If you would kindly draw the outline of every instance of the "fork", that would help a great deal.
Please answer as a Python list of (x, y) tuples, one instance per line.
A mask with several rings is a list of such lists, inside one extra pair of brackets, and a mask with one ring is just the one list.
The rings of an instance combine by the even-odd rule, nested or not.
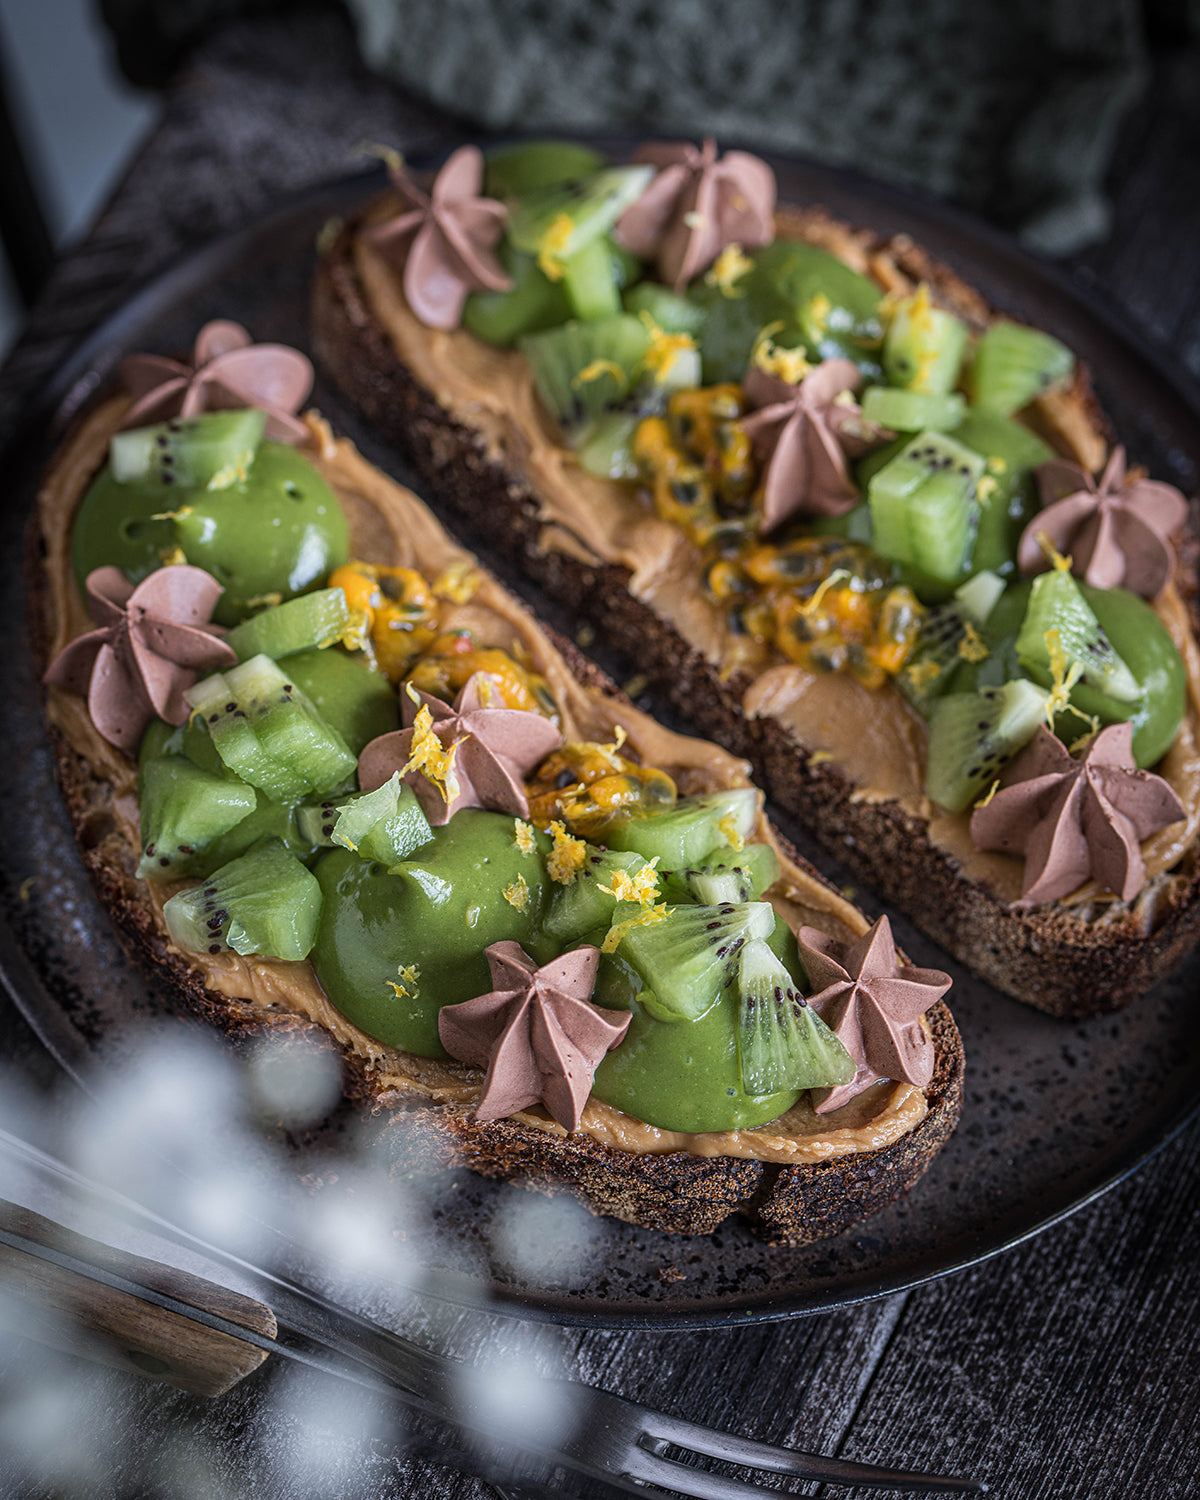
[(383, 1395), (434, 1424), (439, 1446), (422, 1445), (425, 1456), (515, 1487), (512, 1499), (567, 1494), (558, 1484), (547, 1490), (548, 1475), (569, 1471), (581, 1500), (594, 1495), (683, 1495), (699, 1500), (734, 1500), (769, 1492), (743, 1478), (724, 1477), (686, 1461), (705, 1459), (810, 1481), (927, 1493), (986, 1493), (983, 1483), (962, 1477), (910, 1473), (777, 1447), (666, 1415), (611, 1393), (573, 1382), (537, 1380), (531, 1399), (570, 1400), (573, 1417), (569, 1434), (555, 1441), (516, 1437), (469, 1395), (462, 1362), (434, 1353), (307, 1288), (202, 1240), (129, 1199), (99, 1186), (33, 1147), (0, 1129), (0, 1149), (112, 1212), (234, 1271), (256, 1296), (235, 1295), (212, 1283), (98, 1244), (0, 1199), (0, 1273), (44, 1298), (47, 1282), (57, 1280), (54, 1306), (79, 1318), (103, 1295), (105, 1326), (88, 1325), (109, 1337), (116, 1362), (202, 1394), (220, 1394), (273, 1352)]

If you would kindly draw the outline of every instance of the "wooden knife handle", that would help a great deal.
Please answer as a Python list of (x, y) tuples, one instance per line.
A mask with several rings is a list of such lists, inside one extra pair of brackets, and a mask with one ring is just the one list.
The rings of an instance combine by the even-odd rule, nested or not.
[[(7, 1292), (0, 1320), (18, 1333), (203, 1396), (218, 1396), (261, 1365), (268, 1352), (250, 1343), (38, 1257), (31, 1252), (0, 1241), (0, 1294)], [(269, 1306), (179, 1270), (107, 1246), (65, 1228), (29, 1210), (0, 1199), (0, 1229), (58, 1251), (273, 1340), (277, 1323)]]

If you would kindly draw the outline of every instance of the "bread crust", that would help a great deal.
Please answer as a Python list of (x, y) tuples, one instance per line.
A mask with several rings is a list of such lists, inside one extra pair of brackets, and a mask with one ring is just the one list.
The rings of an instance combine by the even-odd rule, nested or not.
[[(746, 718), (740, 706), (751, 677), (741, 672), (728, 677), (628, 588), (632, 574), (619, 564), (593, 564), (545, 544), (545, 519), (537, 493), (516, 465), (491, 453), (481, 434), (451, 416), (398, 356), (386, 330), (373, 315), (354, 265), (355, 223), (350, 221), (322, 257), (314, 285), (314, 342), (322, 367), (386, 439), (409, 454), (440, 502), (553, 595), (586, 614), (605, 638), (630, 655), (654, 686), (701, 732), (753, 764), (758, 783), (878, 894), (910, 916), (931, 938), (999, 989), (1059, 1018), (1080, 1018), (1122, 1008), (1171, 970), (1200, 938), (1200, 852), (1193, 845), (1170, 880), (1104, 921), (1086, 921), (1064, 909), (1018, 910), (960, 872), (953, 857), (930, 840), (927, 825), (893, 801), (859, 799), (855, 785), (831, 763), (815, 763), (807, 747), (773, 717)], [(887, 242), (814, 209), (780, 214), (788, 233), (860, 258), (863, 270), (889, 266), (905, 286), (928, 281), (941, 301), (976, 328), (986, 325), (992, 310), (969, 285), (902, 235)], [(1062, 401), (1043, 414), (1044, 434), (1098, 468), (1110, 431), (1081, 365)], [(1192, 504), (1180, 568), (1194, 633), (1200, 633), (1195, 584), (1197, 508)]]
[[(893, 1145), (838, 1161), (781, 1168), (752, 1159), (696, 1156), (683, 1151), (659, 1155), (631, 1153), (549, 1125), (544, 1131), (511, 1119), (479, 1124), (466, 1103), (447, 1104), (394, 1088), (355, 1047), (340, 1043), (316, 1022), (286, 1008), (224, 994), (206, 985), (201, 971), (168, 941), (146, 884), (135, 875), (139, 852), (112, 814), (112, 786), (48, 719), (56, 772), (85, 868), (127, 956), (158, 998), (175, 1013), (214, 1027), (240, 1046), (264, 1037), (327, 1046), (341, 1054), (345, 1095), (371, 1120), (396, 1176), (415, 1176), (464, 1167), (550, 1195), (567, 1192), (592, 1211), (670, 1234), (707, 1234), (733, 1213), (745, 1217), (754, 1231), (774, 1243), (802, 1244), (837, 1233), (906, 1192), (926, 1170), (956, 1125), (962, 1106), (964, 1062), (961, 1040), (947, 1007), (940, 1001), (928, 1015), (937, 1048), (925, 1119)], [(47, 664), (52, 633), (45, 544), (37, 514), (27, 530), (25, 568), (31, 650), (39, 679)], [(553, 643), (578, 681), (610, 696), (624, 698), (605, 674), (570, 642), (554, 634)], [(789, 858), (820, 879), (808, 863), (788, 849)]]

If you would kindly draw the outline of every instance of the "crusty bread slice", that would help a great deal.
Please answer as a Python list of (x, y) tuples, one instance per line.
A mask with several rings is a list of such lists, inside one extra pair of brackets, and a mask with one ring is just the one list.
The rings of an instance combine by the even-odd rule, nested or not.
[[(58, 774), (86, 868), (129, 956), (167, 1002), (239, 1039), (270, 1034), (323, 1039), (341, 1051), (347, 1093), (373, 1118), (399, 1172), (415, 1174), (462, 1165), (548, 1193), (567, 1191), (594, 1211), (671, 1233), (705, 1233), (736, 1212), (772, 1242), (800, 1243), (834, 1234), (908, 1191), (953, 1131), (962, 1105), (962, 1045), (947, 1007), (939, 1001), (927, 1018), (936, 1043), (936, 1073), (928, 1089), (876, 1084), (877, 1100), (858, 1117), (839, 1112), (818, 1123), (805, 1104), (756, 1134), (773, 1142), (775, 1161), (722, 1152), (723, 1137), (668, 1138), (592, 1100), (579, 1132), (569, 1135), (539, 1109), (485, 1125), (472, 1118), (483, 1074), (463, 1064), (433, 1062), (383, 1047), (353, 1027), (327, 1003), (308, 964), (191, 954), (171, 945), (160, 913), (164, 892), (137, 878), (136, 768), (97, 736), (81, 701), (51, 689), (46, 704)], [(665, 766), (689, 792), (745, 782), (748, 767), (717, 747), (666, 732), (635, 708), (571, 643), (550, 636), (493, 580), (483, 574), (467, 610), (476, 626), (516, 637), (549, 682), (574, 737), (610, 737), (619, 724), (633, 749)], [(77, 426), (49, 470), (28, 535), (27, 578), (33, 655), (39, 673), (61, 645), (88, 624), (70, 573), (69, 528), (74, 508), (101, 462), (123, 407), (119, 399), (97, 408)], [(412, 494), (391, 482), (314, 419), (314, 460), (349, 511), (354, 547), (374, 561), (421, 566), (430, 573), (470, 560)], [(783, 848), (784, 876), (770, 894), (784, 913), (848, 939), (866, 929), (866, 919), (807, 864)], [(808, 1111), (808, 1137), (791, 1121)], [(764, 821), (759, 836), (774, 837)]]
[[(998, 988), (1055, 1016), (1082, 1017), (1125, 1006), (1173, 967), (1200, 935), (1200, 782), (1194, 787), (1189, 822), (1161, 871), (1128, 907), (1090, 890), (1074, 901), (1025, 910), (1012, 907), (1020, 864), (1004, 855), (1007, 890), (964, 873), (960, 856), (932, 838), (930, 818), (896, 798), (865, 788), (771, 711), (746, 712), (752, 676), (724, 669), (715, 654), (645, 601), (629, 565), (612, 561), (570, 525), (528, 470), (532, 433), (515, 417), (503, 421), (494, 406), (442, 400), (403, 352), (413, 337), (393, 320), (395, 306), (379, 307), (370, 283), (372, 260), (350, 222), (323, 254), (314, 288), (315, 343), (321, 365), (385, 437), (411, 455), (440, 504), (456, 512), (479, 537), (589, 619), (700, 731), (752, 762), (761, 785), (879, 894), (911, 916), (928, 935)], [(928, 282), (937, 300), (978, 330), (995, 315), (977, 292), (903, 236), (886, 240), (831, 219), (822, 209), (780, 212), (778, 232), (819, 245), (895, 292)], [(1023, 415), (1053, 446), (1094, 470), (1103, 462), (1110, 433), (1081, 366), (1068, 389), (1045, 396)], [(1172, 628), (1189, 670), (1188, 742), (1177, 754), (1194, 776), (1200, 741), (1200, 657), (1196, 645), (1196, 509), (1194, 505), (1175, 583)], [(590, 480), (589, 502), (604, 505), (600, 483)], [(560, 470), (568, 478), (582, 473), (568, 456)], [(376, 263), (374, 289), (384, 285)]]

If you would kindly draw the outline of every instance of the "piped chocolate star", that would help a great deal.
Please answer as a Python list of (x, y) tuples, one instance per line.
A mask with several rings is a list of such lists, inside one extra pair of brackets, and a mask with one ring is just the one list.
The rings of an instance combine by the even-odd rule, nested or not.
[(946, 973), (899, 965), (888, 918), (882, 915), (864, 936), (846, 946), (817, 929), (802, 926), (796, 936), (804, 967), (815, 992), (807, 1001), (847, 1049), (857, 1066), (856, 1076), (847, 1084), (812, 1092), (817, 1113), (834, 1111), (879, 1078), (925, 1086), (933, 1076), (936, 1047), (918, 1019), (948, 990), (952, 982)]
[(1044, 725), (1009, 766), (994, 797), (973, 813), (969, 830), (977, 848), (1025, 856), (1023, 892), (1015, 906), (1027, 907), (1061, 898), (1092, 878), (1127, 902), (1136, 896), (1147, 880), (1139, 841), (1185, 816), (1182, 804), (1165, 779), (1136, 767), (1132, 750), (1132, 725), (1123, 723), (1106, 727), (1090, 739), (1082, 756), (1076, 759)]
[(375, 790), (398, 771), (413, 788), (432, 826), (443, 826), (459, 808), (480, 808), (528, 817), (529, 807), (524, 778), (544, 757), (564, 743), (561, 732), (539, 713), (496, 706), (500, 694), (491, 675), (478, 671), (469, 678), (452, 705), (419, 690), (414, 699), (402, 695), (402, 710), (409, 727), (376, 738), (363, 749), (357, 765), (361, 790)]
[(832, 359), (817, 365), (795, 385), (753, 366), (742, 381), (751, 413), (742, 421), (763, 467), (761, 502), (764, 534), (770, 532), (794, 515), (841, 515), (861, 498), (849, 472), (848, 458), (860, 456), (878, 439), (882, 430), (865, 422), (850, 393), (857, 390), (863, 377), (850, 360)]
[(773, 240), (776, 185), (773, 170), (759, 158), (741, 151), (731, 151), (718, 158), (714, 139), (708, 138), (699, 149), (689, 142), (655, 142), (642, 145), (633, 156), (634, 163), (647, 163), (660, 169), (639, 199), (620, 217), (615, 234), (622, 244), (642, 260), (655, 260), (662, 280), (678, 290), (709, 267), (724, 249), (733, 244), (749, 249), (765, 246)]
[(259, 408), (267, 413), (265, 435), (271, 440), (298, 445), (308, 440), (308, 430), (295, 414), (311, 392), (314, 375), (311, 363), (301, 352), (281, 344), (254, 344), (245, 327), (226, 319), (206, 323), (197, 336), (190, 365), (159, 355), (135, 354), (123, 359), (117, 372), (134, 401), (122, 421), (122, 429), (136, 428), (176, 417), (193, 417), (205, 411)]
[(237, 655), (220, 637), (221, 627), (208, 623), (222, 588), (208, 572), (190, 565), (160, 567), (135, 588), (118, 567), (106, 566), (89, 573), (85, 586), (89, 609), (98, 627), (70, 642), (45, 672), (44, 682), (87, 698), (92, 723), (107, 742), (133, 755), (146, 727), (156, 716), (175, 726), (186, 721), (190, 711), (183, 694), (202, 674), (236, 663)]
[(516, 942), (503, 940), (485, 949), (494, 990), (474, 999), (442, 1008), (439, 1017), (439, 1037), (451, 1056), (488, 1070), (475, 1118), (484, 1122), (502, 1118), (541, 1102), (557, 1122), (569, 1131), (577, 1130), (599, 1061), (622, 1040), (633, 1017), (627, 1013), (608, 1012), (590, 1003), (600, 955), (598, 948), (583, 945), (539, 968)]
[(1073, 571), (1098, 588), (1123, 587), (1148, 599), (1157, 596), (1171, 575), (1175, 559), (1170, 539), (1186, 519), (1187, 504), (1181, 492), (1168, 484), (1144, 478), (1127, 479), (1125, 449), (1119, 446), (1112, 451), (1099, 481), (1077, 464), (1058, 458), (1038, 467), (1037, 476), (1044, 509), (1027, 524), (1018, 547), (1018, 564), (1024, 573), (1036, 573), (1052, 566), (1041, 538), (1045, 537), (1059, 554), (1070, 556)]
[(507, 291), (513, 284), (491, 249), (503, 234), (507, 211), (500, 201), (480, 196), (484, 170), (482, 153), (474, 146), (463, 146), (450, 155), (426, 194), (399, 160), (389, 163), (388, 172), (392, 187), (404, 206), (400, 214), (368, 228), (363, 237), (389, 258), (403, 262), (403, 289), (410, 308), (421, 322), (438, 329), (458, 328), (467, 295), (473, 291)]

